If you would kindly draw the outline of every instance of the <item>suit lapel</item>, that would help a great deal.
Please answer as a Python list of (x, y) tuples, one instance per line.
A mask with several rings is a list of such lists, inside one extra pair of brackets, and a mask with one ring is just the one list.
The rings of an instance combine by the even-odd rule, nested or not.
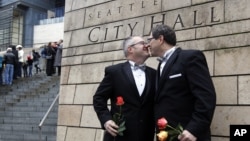
[(141, 96), (143, 99), (142, 104), (145, 103), (145, 99), (146, 101), (148, 94), (149, 96), (151, 85), (151, 81), (148, 80), (152, 80), (151, 77), (152, 77), (150, 71), (149, 73), (149, 68), (148, 70), (146, 66), (145, 74), (146, 80), (145, 87), (143, 93), (143, 95)]
[(128, 61), (124, 63), (123, 70), (125, 74), (129, 81), (129, 84), (131, 84), (131, 88), (135, 91), (136, 94), (137, 92), (137, 97), (140, 98), (139, 95), (136, 85), (135, 80), (133, 76), (133, 73), (132, 72), (130, 63)]
[(166, 80), (169, 73), (174, 63), (177, 58), (179, 53), (181, 50), (180, 48), (177, 48), (167, 61), (167, 62), (164, 67), (162, 73), (162, 74), (159, 79), (158, 81), (158, 85), (157, 92), (157, 94), (162, 87), (163, 85), (164, 84), (162, 83)]

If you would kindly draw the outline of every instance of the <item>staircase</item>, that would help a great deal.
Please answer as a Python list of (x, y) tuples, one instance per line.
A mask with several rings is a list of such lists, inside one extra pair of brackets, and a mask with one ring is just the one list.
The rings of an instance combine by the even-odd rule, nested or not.
[(59, 76), (46, 76), (43, 72), (32, 77), (22, 78), (15, 80), (12, 86), (0, 86), (0, 141), (40, 141), (39, 137), (41, 134), (41, 141), (56, 141), (56, 136), (58, 105), (58, 101), (57, 101), (45, 122), (42, 128), (42, 132), (41, 133), (38, 126), (40, 122), (56, 96), (59, 92)]

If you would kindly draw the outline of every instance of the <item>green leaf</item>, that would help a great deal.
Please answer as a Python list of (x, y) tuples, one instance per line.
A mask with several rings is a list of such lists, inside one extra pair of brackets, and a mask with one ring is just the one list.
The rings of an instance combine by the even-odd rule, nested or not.
[(123, 127), (119, 127), (118, 130), (118, 132), (123, 132), (126, 128), (124, 125)]
[(180, 124), (180, 122), (177, 126), (177, 128), (181, 133), (183, 130), (183, 128)]

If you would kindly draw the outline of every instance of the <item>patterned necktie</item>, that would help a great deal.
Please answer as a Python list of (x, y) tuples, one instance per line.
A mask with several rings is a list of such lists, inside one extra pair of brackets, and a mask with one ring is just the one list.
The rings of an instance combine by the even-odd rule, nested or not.
[(141, 65), (135, 64), (134, 67), (135, 70), (140, 69), (144, 71), (146, 69), (146, 65), (144, 64), (139, 64)]

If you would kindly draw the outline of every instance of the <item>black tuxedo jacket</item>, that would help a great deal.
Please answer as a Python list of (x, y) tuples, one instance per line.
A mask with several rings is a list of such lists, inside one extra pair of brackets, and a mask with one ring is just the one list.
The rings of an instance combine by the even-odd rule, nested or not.
[[(144, 91), (142, 96), (139, 95), (132, 72), (129, 62), (119, 64), (115, 65), (105, 68), (105, 76), (99, 86), (93, 98), (93, 102), (94, 108), (101, 123), (102, 128), (104, 129), (104, 123), (107, 121), (112, 119), (112, 115), (119, 112), (118, 106), (116, 104), (116, 99), (118, 96), (122, 96), (125, 103), (122, 107), (122, 113), (124, 116), (126, 121), (125, 125), (127, 129), (124, 132), (124, 136), (117, 136), (115, 141), (152, 141), (154, 136), (154, 120), (153, 116), (154, 114), (153, 110), (154, 105), (155, 85), (155, 78), (156, 72), (154, 69), (147, 67), (145, 71), (146, 77), (146, 83)], [(104, 141), (113, 141), (114, 139), (109, 133), (105, 133), (104, 137)], [(107, 102), (110, 99), (111, 104), (111, 108), (109, 111), (108, 107)]]
[(216, 103), (216, 96), (214, 87), (210, 76), (205, 57), (201, 51), (195, 50), (183, 50), (178, 47), (168, 60), (162, 71), (161, 77), (158, 70), (156, 84), (155, 109), (155, 118), (156, 122), (160, 117), (165, 117), (170, 125), (176, 127), (179, 122), (185, 130), (187, 130), (197, 137), (199, 141), (206, 141), (210, 140), (210, 124), (212, 120), (213, 115)]

